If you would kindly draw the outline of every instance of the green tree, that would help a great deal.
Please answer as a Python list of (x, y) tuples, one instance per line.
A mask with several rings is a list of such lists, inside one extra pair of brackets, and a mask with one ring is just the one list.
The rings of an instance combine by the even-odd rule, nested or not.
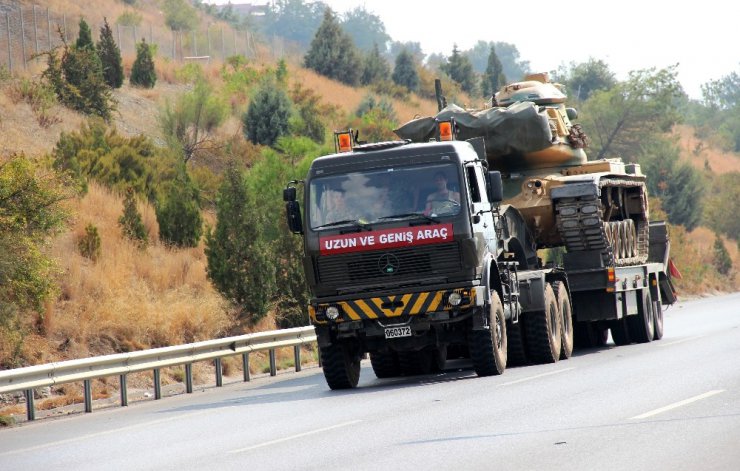
[(177, 179), (169, 184), (169, 188), (162, 202), (156, 206), (156, 215), (159, 226), (159, 236), (161, 241), (167, 245), (178, 247), (197, 247), (202, 234), (203, 222), (201, 214), (199, 192), (188, 175), (186, 169), (182, 166)]
[(324, 14), (324, 18), (312, 41), (309, 49), (304, 59), (305, 66), (324, 76), (337, 80), (349, 85), (355, 85), (359, 83), (360, 75), (362, 70), (360, 57), (349, 35), (343, 31), (331, 9), (327, 8)]
[(344, 14), (341, 23), (342, 29), (349, 34), (357, 48), (365, 52), (370, 52), (375, 47), (380, 46), (385, 52), (386, 44), (391, 38), (387, 33), (383, 22), (378, 15), (368, 11), (364, 6), (358, 6)]
[(459, 84), (462, 90), (469, 94), (474, 94), (476, 86), (476, 77), (471, 63), (467, 56), (461, 54), (455, 43), (451, 56), (447, 58), (447, 62), (440, 65), (440, 69), (450, 77), (454, 81)]
[(136, 244), (139, 248), (145, 248), (148, 244), (148, 233), (143, 223), (141, 215), (138, 210), (136, 204), (136, 194), (133, 188), (129, 187), (126, 191), (124, 202), (124, 209), (122, 214), (119, 218), (118, 223), (122, 230), (124, 236)]
[(364, 57), (361, 81), (362, 85), (367, 85), (387, 80), (390, 75), (390, 68), (388, 63), (381, 55), (377, 44), (375, 44), (370, 52)]
[(377, 98), (371, 94), (367, 94), (360, 103), (355, 113), (358, 117), (362, 117), (376, 110), (386, 119), (392, 121), (396, 121), (396, 114), (391, 102), (384, 97)]
[(101, 238), (97, 227), (90, 222), (85, 228), (85, 234), (78, 239), (78, 249), (81, 255), (93, 261), (97, 261), (100, 257), (102, 252), (101, 247)]
[(331, 120), (337, 116), (337, 106), (329, 105), (321, 102), (321, 96), (316, 93), (313, 89), (303, 86), (300, 82), (296, 82), (290, 92), (290, 98), (298, 110), (298, 115), (297, 119), (292, 119), (290, 128), (293, 134), (295, 134), (308, 137), (315, 142), (321, 144), (326, 140), (326, 129), (325, 120)]
[(266, 80), (261, 85), (250, 102), (247, 112), (243, 116), (242, 121), (244, 134), (253, 144), (273, 145), (280, 136), (286, 134), (289, 129), (289, 121), (291, 114), (291, 103), (285, 91), (270, 80)]
[(152, 48), (146, 42), (143, 37), (141, 43), (137, 43), (136, 48), (137, 54), (132, 69), (130, 79), (131, 85), (144, 88), (154, 88), (157, 78), (153, 59)]
[(708, 185), (708, 194), (706, 200), (704, 218), (706, 224), (716, 232), (740, 241), (740, 218), (736, 217), (728, 217), (728, 215), (734, 212), (733, 208), (740, 199), (740, 172), (731, 172), (722, 175), (716, 176), (711, 185)]
[(116, 23), (122, 26), (129, 26), (127, 27), (139, 26), (143, 20), (143, 15), (136, 11), (130, 10), (126, 10), (116, 19)]
[(262, 22), (262, 29), (265, 37), (278, 36), (297, 43), (305, 47), (310, 43), (321, 23), (325, 11), (328, 7), (326, 3), (320, 1), (308, 3), (303, 0), (278, 0), (271, 3)]
[(503, 69), (503, 73), (508, 79), (520, 81), (524, 76), (530, 72), (530, 62), (520, 59), (520, 53), (515, 45), (507, 42), (489, 42), (480, 40), (470, 49), (463, 52), (469, 59), (475, 72), (480, 74), (484, 73), (488, 65), (488, 59), (491, 47), (495, 48), (497, 56), (501, 62)]
[(576, 100), (584, 101), (590, 98), (595, 91), (608, 91), (617, 84), (615, 76), (605, 61), (589, 58), (586, 62), (577, 64), (573, 63), (567, 68), (564, 67), (559, 71), (557, 80), (563, 83), (567, 88), (569, 97)]
[(257, 206), (253, 193), (249, 191), (242, 173), (232, 166), (227, 169), (217, 200), (217, 221), (213, 232), (209, 229), (206, 235), (207, 274), (216, 289), (232, 302), (241, 308), (241, 318), (254, 323), (266, 314), (276, 288), (274, 266), (271, 262), (270, 246), (261, 238), (261, 232), (266, 223), (267, 214)]
[(481, 89), (484, 97), (490, 97), (496, 93), (502, 86), (506, 84), (506, 77), (503, 72), (503, 67), (495, 51), (495, 48), (492, 44), (488, 58), (487, 66), (482, 78)]
[(732, 260), (725, 246), (721, 237), (715, 233), (715, 237), (713, 249), (713, 262), (716, 269), (721, 275), (728, 275), (732, 268)]
[(163, 6), (163, 10), (165, 14), (165, 23), (172, 31), (191, 31), (196, 27), (198, 19), (195, 9), (190, 4), (184, 0), (165, 0)]
[(104, 24), (100, 30), (100, 40), (97, 46), (98, 53), (101, 61), (104, 80), (111, 88), (120, 88), (123, 83), (124, 75), (120, 50), (113, 38), (113, 33), (105, 17)]
[(165, 137), (172, 148), (177, 149), (186, 163), (201, 152), (214, 146), (214, 132), (223, 122), (227, 114), (226, 104), (217, 96), (213, 92), (212, 88), (207, 81), (201, 79), (197, 81), (193, 89), (179, 97), (173, 106), (167, 101), (159, 116), (159, 124)]
[(407, 50), (403, 49), (396, 58), (392, 79), (395, 84), (405, 87), (411, 91), (417, 91), (419, 86), (419, 77), (413, 57)]
[(92, 37), (91, 29), (85, 20), (82, 17), (79, 22), (79, 30), (78, 37), (75, 44), (76, 49), (81, 50), (85, 49), (94, 50), (95, 48)]

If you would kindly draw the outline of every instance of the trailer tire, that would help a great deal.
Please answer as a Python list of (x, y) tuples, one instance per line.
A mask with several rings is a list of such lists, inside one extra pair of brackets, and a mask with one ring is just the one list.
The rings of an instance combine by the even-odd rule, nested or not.
[(360, 356), (351, 346), (338, 343), (333, 343), (328, 346), (320, 348), (320, 352), (323, 368), (324, 375), (328, 385), (332, 390), (349, 389), (356, 387), (359, 381), (360, 371)]
[(559, 307), (551, 283), (546, 283), (545, 288), (545, 309), (541, 311), (528, 312), (524, 314), (524, 335), (527, 357), (535, 363), (553, 363), (559, 360), (562, 346), (561, 329), (561, 319)]
[(610, 327), (612, 338), (614, 342), (617, 346), (629, 345), (631, 342), (631, 338), (627, 320), (625, 317), (616, 321), (613, 321)]
[(637, 295), (639, 299), (638, 306), (638, 314), (635, 316), (627, 316), (628, 329), (631, 335), (631, 339), (638, 343), (647, 343), (652, 341), (654, 336), (654, 318), (652, 298), (648, 289), (641, 289)]
[(654, 323), (654, 340), (658, 340), (662, 339), (664, 332), (664, 317), (662, 307), (662, 303), (659, 301), (653, 301)]
[(555, 281), (552, 285), (560, 312), (561, 316), (561, 344), (560, 359), (567, 359), (571, 357), (574, 344), (574, 336), (572, 314), (572, 309), (566, 285), (561, 281)]
[(528, 363), (524, 343), (522, 329), (522, 321), (516, 323), (508, 322), (506, 329), (507, 337), (507, 366), (523, 366)]
[(380, 379), (389, 378), (400, 376), (401, 372), (399, 361), (396, 352), (378, 352), (376, 353), (371, 353), (370, 356), (371, 365), (376, 377)]
[(576, 348), (593, 348), (602, 347), (606, 344), (608, 337), (608, 329), (601, 326), (593, 322), (575, 322), (574, 329), (574, 344)]
[(500, 297), (496, 291), (492, 289), (488, 317), (488, 329), (476, 330), (471, 330), (469, 338), (469, 350), (474, 370), (478, 376), (484, 376), (499, 375), (503, 373), (506, 367), (508, 351), (507, 345), (506, 320)]

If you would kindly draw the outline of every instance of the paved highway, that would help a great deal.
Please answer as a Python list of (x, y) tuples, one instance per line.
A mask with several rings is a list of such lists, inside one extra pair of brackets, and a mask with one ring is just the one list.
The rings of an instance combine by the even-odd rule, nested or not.
[(363, 366), (360, 389), (344, 392), (330, 392), (319, 369), (231, 384), (218, 389), (53, 420), (44, 420), (0, 431), (0, 470), (233, 469), (396, 469), (402, 467), (434, 469), (691, 470), (740, 470), (740, 293), (680, 303), (666, 311), (666, 333), (663, 340), (654, 343), (577, 352), (573, 358), (555, 364), (510, 368), (500, 377), (477, 378), (466, 363), (454, 363), (444, 374), (387, 380), (376, 380), (368, 363)]

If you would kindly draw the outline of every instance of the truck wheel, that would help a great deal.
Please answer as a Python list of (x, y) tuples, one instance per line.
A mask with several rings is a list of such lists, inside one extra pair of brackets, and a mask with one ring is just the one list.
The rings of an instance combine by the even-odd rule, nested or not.
[(508, 322), (506, 328), (508, 349), (507, 350), (507, 366), (522, 366), (527, 364), (527, 359), (524, 345), (522, 329), (522, 319), (516, 324)]
[(654, 323), (654, 339), (658, 340), (662, 339), (664, 332), (664, 321), (662, 307), (662, 303), (659, 301), (653, 301)]
[(380, 379), (396, 377), (401, 374), (400, 364), (397, 356), (395, 352), (379, 353), (371, 353), (370, 356), (371, 364), (376, 377)]
[(562, 346), (561, 329), (561, 317), (556, 298), (551, 284), (547, 283), (545, 287), (545, 309), (542, 311), (528, 312), (524, 314), (525, 334), (525, 344), (528, 358), (536, 363), (553, 363), (559, 360)]
[(639, 299), (637, 316), (627, 316), (628, 327), (632, 340), (638, 343), (646, 343), (653, 340), (654, 332), (654, 321), (653, 304), (649, 289), (641, 289), (638, 294)]
[(334, 343), (326, 347), (321, 348), (320, 352), (323, 368), (324, 375), (328, 385), (333, 390), (354, 388), (358, 384), (360, 373), (360, 355), (354, 352), (348, 345)]
[(600, 326), (592, 322), (576, 322), (574, 326), (574, 344), (576, 348), (592, 348), (601, 347), (606, 344), (608, 337), (608, 329)]
[(566, 285), (561, 281), (557, 281), (552, 284), (561, 316), (561, 344), (560, 359), (567, 359), (571, 357), (574, 343), (574, 337), (571, 305)]
[(507, 359), (507, 344), (506, 321), (501, 301), (497, 292), (491, 291), (491, 303), (488, 314), (489, 329), (483, 330), (471, 330), (469, 340), (469, 348), (474, 370), (478, 376), (484, 376), (499, 375), (503, 373), (506, 367)]
[(595, 345), (597, 347), (602, 347), (606, 345), (608, 338), (609, 333), (609, 329), (596, 324), (592, 324), (591, 328), (594, 333), (594, 337), (596, 342)]
[(617, 346), (629, 345), (631, 342), (631, 338), (626, 317), (612, 322), (610, 327), (612, 338), (614, 342)]

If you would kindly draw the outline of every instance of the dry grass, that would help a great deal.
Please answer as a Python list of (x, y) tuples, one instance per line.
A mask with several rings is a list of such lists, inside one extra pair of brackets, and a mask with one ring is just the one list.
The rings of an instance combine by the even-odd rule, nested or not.
[(699, 227), (688, 233), (682, 226), (670, 226), (671, 242), (671, 257), (683, 276), (683, 279), (674, 279), (679, 295), (695, 295), (713, 292), (729, 292), (740, 291), (740, 256), (736, 242), (723, 237), (725, 245), (733, 261), (733, 268), (727, 276), (719, 274), (714, 268), (714, 233), (706, 227)]
[(736, 153), (726, 152), (711, 145), (695, 136), (693, 128), (686, 125), (676, 125), (673, 132), (679, 136), (679, 144), (682, 151), (680, 156), (689, 162), (698, 169), (704, 170), (706, 161), (712, 171), (717, 174), (723, 174), (731, 172), (740, 172), (740, 156)]

